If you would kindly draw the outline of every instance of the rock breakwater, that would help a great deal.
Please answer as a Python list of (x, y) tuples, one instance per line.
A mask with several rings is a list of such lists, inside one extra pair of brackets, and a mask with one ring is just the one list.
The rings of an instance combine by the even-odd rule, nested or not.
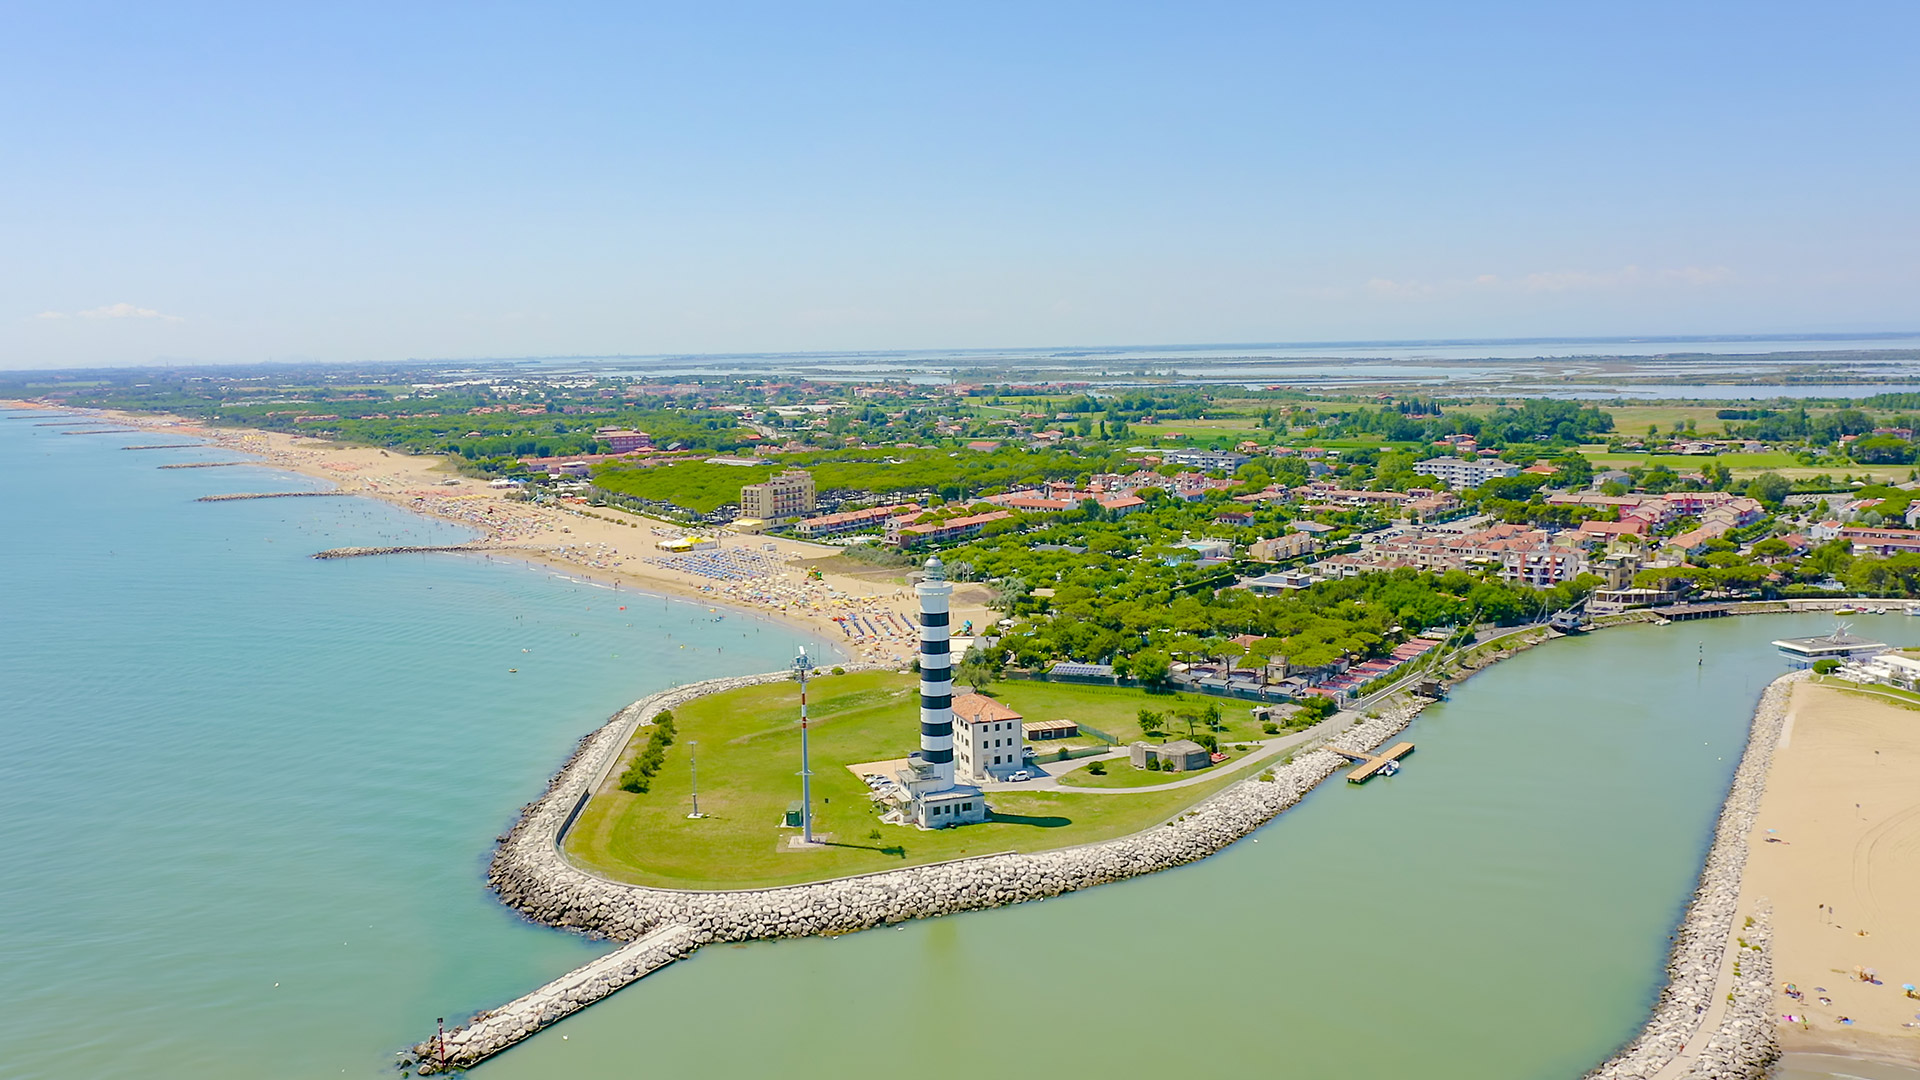
[(343, 491), (293, 491), (287, 492), (215, 494), (196, 498), (196, 502), (216, 502), (284, 498), (345, 497), (352, 493)]
[[(497, 550), (478, 543), (449, 545), (419, 546), (346, 547), (326, 550), (313, 554), (311, 558), (325, 560), (412, 553), (434, 553)], [(338, 493), (326, 492), (322, 493), (288, 493), (293, 494), (331, 495)]]
[[(536, 922), (638, 944), (666, 933), (688, 951), (706, 942), (845, 933), (918, 918), (978, 910), (1039, 899), (1191, 863), (1221, 850), (1299, 802), (1313, 787), (1348, 764), (1346, 758), (1330, 749), (1317, 749), (1240, 781), (1156, 827), (1127, 837), (1046, 852), (1001, 854), (801, 885), (749, 890), (670, 890), (612, 882), (585, 872), (565, 861), (559, 845), (588, 797), (605, 781), (638, 727), (695, 697), (787, 678), (780, 672), (702, 682), (651, 696), (623, 710), (581, 741), (574, 754), (500, 844), (488, 876), (503, 901)], [(646, 974), (654, 967), (613, 963), (561, 994), (572, 1006), (556, 1012), (548, 988), (475, 1018), (447, 1036), (467, 1064), (502, 1050), (561, 1016)], [(1329, 741), (1328, 745), (1368, 752), (1405, 728), (1424, 702), (1359, 722)], [(411, 1061), (425, 1074), (438, 1069), (427, 1042), (416, 1048)]]
[[(1802, 671), (1776, 679), (1761, 695), (1748, 741), (1717, 824), (1714, 839), (1693, 898), (1679, 926), (1668, 962), (1668, 980), (1643, 1031), (1617, 1054), (1588, 1074), (1588, 1080), (1649, 1080), (1654, 1077), (1694, 1080), (1760, 1080), (1778, 1056), (1777, 1034), (1771, 1020), (1771, 929), (1766, 910), (1755, 911), (1752, 924), (1735, 929), (1735, 922), (1750, 834), (1757, 814), (1794, 683), (1807, 677)], [(1728, 989), (1721, 989), (1729, 948), (1743, 949)]]

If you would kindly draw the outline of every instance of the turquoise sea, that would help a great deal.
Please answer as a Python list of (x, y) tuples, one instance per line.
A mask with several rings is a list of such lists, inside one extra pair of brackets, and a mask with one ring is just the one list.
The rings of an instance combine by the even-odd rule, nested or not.
[[(23, 420), (0, 420), (0, 852), (0, 1077), (379, 1077), (395, 1051), (450, 1018), (515, 997), (606, 947), (524, 923), (495, 903), (482, 878), (492, 842), (585, 733), (628, 700), (674, 681), (780, 665), (796, 643), (792, 632), (719, 611), (571, 583), (516, 564), (442, 555), (314, 562), (306, 554), (330, 546), (457, 539), (460, 531), (357, 498), (193, 504), (198, 494), (308, 486), (303, 479), (252, 469), (156, 471), (155, 464), (216, 452), (120, 452), (144, 437), (60, 436)], [(1048, 901), (843, 937), (706, 948), (475, 1070), (486, 1078), (732, 1077), (773, 1068), (804, 1079), (908, 1068), (917, 1076), (1300, 1077), (1573, 1080), (1636, 1031), (1657, 991), (1669, 935), (1689, 895), (1760, 688), (1781, 670), (1769, 640), (1832, 625), (1808, 615), (1613, 630), (1526, 653), (1471, 681), (1408, 730), (1419, 749), (1399, 776), (1357, 788), (1329, 783), (1252, 839), (1195, 866)], [(1904, 644), (1920, 637), (1920, 619), (1859, 617), (1861, 629)]]
[(607, 947), (523, 922), (497, 904), (483, 882), (490, 847), (585, 733), (627, 702), (677, 681), (779, 667), (802, 640), (791, 629), (698, 605), (573, 583), (523, 565), (454, 555), (313, 561), (310, 552), (336, 546), (459, 541), (466, 532), (371, 500), (342, 498), (193, 503), (203, 493), (317, 488), (306, 478), (254, 468), (159, 470), (161, 462), (232, 459), (221, 451), (121, 451), (151, 436), (70, 435), (18, 418), (0, 421), (0, 909), (0, 1077), (379, 1076), (395, 1050), (431, 1031), (436, 1016), (461, 1016), (520, 994)]

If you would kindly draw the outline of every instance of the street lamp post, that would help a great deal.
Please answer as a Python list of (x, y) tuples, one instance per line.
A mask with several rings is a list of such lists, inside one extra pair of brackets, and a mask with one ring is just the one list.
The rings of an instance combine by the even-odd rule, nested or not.
[(807, 705), (807, 680), (814, 667), (802, 646), (791, 666), (800, 685), (800, 721), (802, 768), (799, 774), (802, 780), (802, 814), (803, 842), (809, 845), (813, 843), (810, 791), (810, 781), (811, 773), (809, 761)]
[(698, 819), (702, 816), (699, 811), (698, 806), (697, 763), (697, 740), (689, 740), (690, 764), (692, 779), (692, 812), (687, 816), (691, 819)]

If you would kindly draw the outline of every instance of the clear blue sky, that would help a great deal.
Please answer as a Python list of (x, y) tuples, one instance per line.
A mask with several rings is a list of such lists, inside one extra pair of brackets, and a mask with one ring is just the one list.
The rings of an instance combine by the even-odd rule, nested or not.
[(1888, 330), (1920, 327), (1919, 4), (1534, 3), (658, 5), (653, 8), (378, 4), (8, 4), (0, 56), (0, 366), (527, 355), (1558, 335)]

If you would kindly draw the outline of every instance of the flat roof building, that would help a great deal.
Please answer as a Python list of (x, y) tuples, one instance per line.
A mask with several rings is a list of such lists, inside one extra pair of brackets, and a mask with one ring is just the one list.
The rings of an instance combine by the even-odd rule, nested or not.
[(740, 504), (741, 516), (753, 517), (771, 521), (799, 517), (812, 512), (815, 507), (815, 482), (805, 470), (789, 469), (764, 482), (744, 486), (741, 491)]
[(1786, 659), (1790, 667), (1798, 669), (1810, 668), (1817, 661), (1830, 659), (1845, 662), (1864, 661), (1888, 650), (1888, 645), (1856, 636), (1843, 626), (1826, 636), (1777, 640), (1773, 643)]

